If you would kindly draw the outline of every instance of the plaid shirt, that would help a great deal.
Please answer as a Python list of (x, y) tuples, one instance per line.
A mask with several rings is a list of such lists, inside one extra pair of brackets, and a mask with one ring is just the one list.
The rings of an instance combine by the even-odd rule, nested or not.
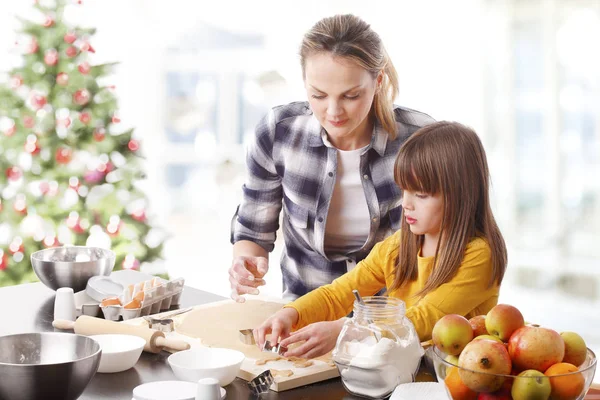
[(362, 247), (347, 254), (331, 255), (324, 252), (325, 225), (336, 179), (337, 149), (323, 141), (324, 130), (310, 109), (307, 102), (296, 102), (274, 108), (257, 125), (254, 139), (249, 145), (247, 151), (247, 175), (243, 189), (243, 198), (232, 220), (231, 241), (249, 240), (259, 245), (269, 252), (273, 250), (279, 223), (280, 212), (283, 206), (283, 231), (285, 246), (282, 253), (281, 264), (284, 288), (284, 298), (293, 299), (330, 282), (348, 271), (350, 267), (365, 257), (375, 244), (399, 229), (401, 213), (401, 192), (394, 181), (394, 162), (399, 149), (408, 136), (421, 127), (435, 121), (430, 116), (416, 111), (396, 106), (394, 110), (397, 123), (398, 138), (388, 141), (388, 136), (379, 123), (375, 124), (371, 142), (360, 156), (360, 174), (363, 178), (363, 186), (370, 214), (370, 228), (368, 238)]

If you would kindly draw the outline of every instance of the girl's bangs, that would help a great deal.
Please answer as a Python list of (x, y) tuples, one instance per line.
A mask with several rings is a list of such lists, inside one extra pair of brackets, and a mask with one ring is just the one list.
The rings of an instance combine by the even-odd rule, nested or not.
[(398, 156), (395, 171), (395, 181), (402, 190), (406, 190), (412, 192), (426, 193), (431, 195), (439, 193), (439, 186), (432, 162), (414, 147), (410, 149), (402, 149)]

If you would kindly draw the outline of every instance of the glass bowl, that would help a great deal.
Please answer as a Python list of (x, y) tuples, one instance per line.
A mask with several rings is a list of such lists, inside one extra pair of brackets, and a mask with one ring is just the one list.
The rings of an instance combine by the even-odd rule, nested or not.
[[(592, 350), (588, 348), (585, 361), (578, 367), (578, 371), (550, 376), (526, 376), (506, 375), (472, 371), (458, 366), (446, 360), (447, 355), (433, 345), (428, 351), (428, 356), (432, 359), (435, 373), (439, 382), (443, 382), (449, 397), (455, 400), (459, 399), (463, 400), (488, 399), (517, 400), (529, 398), (542, 399), (583, 400), (591, 385), (594, 377), (597, 361), (596, 356)], [(481, 382), (487, 382), (492, 387), (501, 387), (493, 392), (473, 391), (475, 381), (479, 384), (479, 388), (486, 385)], [(516, 396), (511, 395), (514, 383), (519, 385), (516, 392)], [(489, 397), (483, 394), (489, 392)], [(548, 393), (548, 389), (553, 394)]]

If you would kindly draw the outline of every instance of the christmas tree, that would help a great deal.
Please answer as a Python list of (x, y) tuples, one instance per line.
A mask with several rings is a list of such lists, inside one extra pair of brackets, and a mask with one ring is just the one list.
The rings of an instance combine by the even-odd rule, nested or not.
[(65, 245), (84, 245), (111, 248), (117, 255), (115, 268), (138, 269), (141, 264), (161, 257), (163, 241), (161, 232), (148, 223), (146, 213), (148, 207), (146, 195), (135, 185), (136, 181), (144, 177), (139, 141), (133, 135), (133, 129), (127, 129), (120, 123), (114, 85), (100, 83), (109, 76), (114, 64), (93, 65), (94, 48), (91, 39), (96, 30), (71, 26), (63, 19), (65, 7), (80, 7), (65, 0), (53, 0), (51, 4), (34, 4), (44, 21), (40, 23), (23, 19), (16, 48), (22, 53), (21, 64), (9, 71), (0, 87), (0, 286), (37, 280), (31, 268), (30, 254), (43, 248)]

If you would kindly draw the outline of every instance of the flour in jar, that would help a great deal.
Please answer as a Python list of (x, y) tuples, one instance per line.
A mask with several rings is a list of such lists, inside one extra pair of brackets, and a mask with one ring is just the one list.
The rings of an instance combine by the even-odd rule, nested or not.
[(368, 337), (360, 341), (355, 340), (345, 343), (345, 354), (350, 357), (348, 365), (339, 365), (342, 379), (347, 388), (352, 392), (375, 398), (387, 395), (399, 384), (412, 382), (415, 374), (419, 366), (420, 360), (424, 352), (418, 340), (402, 341), (397, 342), (384, 337), (377, 342), (374, 337)]

